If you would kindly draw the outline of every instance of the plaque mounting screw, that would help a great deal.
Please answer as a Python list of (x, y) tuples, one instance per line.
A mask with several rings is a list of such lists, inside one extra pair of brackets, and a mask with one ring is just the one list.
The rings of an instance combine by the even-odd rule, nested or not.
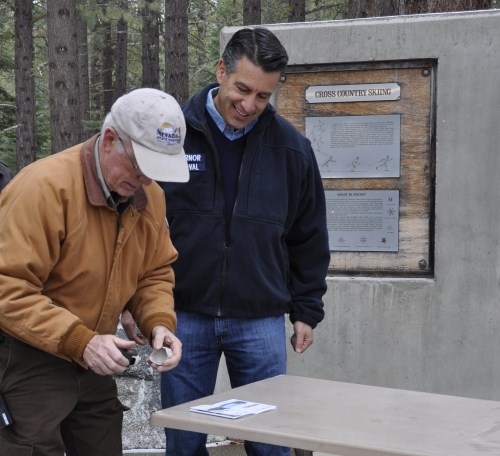
[(422, 259), (421, 259), (418, 264), (419, 269), (421, 270), (425, 270), (427, 268), (427, 264), (426, 260)]
[(422, 72), (422, 76), (424, 77), (428, 77), (430, 74), (430, 70), (428, 69), (423, 69)]

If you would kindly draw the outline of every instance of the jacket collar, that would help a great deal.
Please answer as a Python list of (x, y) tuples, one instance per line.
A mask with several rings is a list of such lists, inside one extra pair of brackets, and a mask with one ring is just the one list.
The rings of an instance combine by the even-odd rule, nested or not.
[[(108, 206), (106, 202), (105, 196), (99, 181), (97, 174), (96, 164), (93, 151), (97, 141), (99, 134), (98, 134), (85, 141), (81, 146), (80, 153), (80, 157), (82, 165), (84, 182), (88, 200), (94, 206)], [(132, 196), (131, 204), (137, 211), (144, 209), (147, 205), (147, 197), (142, 187)]]

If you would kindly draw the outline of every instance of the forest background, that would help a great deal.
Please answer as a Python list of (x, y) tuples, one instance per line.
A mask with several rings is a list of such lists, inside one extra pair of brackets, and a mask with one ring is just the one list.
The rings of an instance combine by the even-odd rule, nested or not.
[(219, 56), (219, 37), (222, 27), (293, 22), (333, 20), (365, 17), (490, 9), (500, 7), (500, 0), (164, 0), (160, 1), (148, 0), (3, 0), (0, 6), (0, 82), (0, 159), (15, 172), (35, 160), (83, 141), (98, 131), (104, 116), (119, 96), (137, 87), (155, 87), (169, 92), (181, 103), (215, 78), (215, 71)]

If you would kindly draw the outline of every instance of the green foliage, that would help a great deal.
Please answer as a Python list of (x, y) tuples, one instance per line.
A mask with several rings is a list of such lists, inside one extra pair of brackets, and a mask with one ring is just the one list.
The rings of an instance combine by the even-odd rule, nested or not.
[(262, 11), (261, 18), (263, 24), (267, 24), (282, 23), (287, 22), (290, 9), (288, 1), (281, 0), (274, 2), (262, 2)]
[(313, 0), (308, 2), (306, 12), (306, 21), (336, 20), (347, 17), (348, 9), (348, 3), (344, 0)]
[[(234, 12), (233, 0), (222, 0), (216, 3), (204, 2), (191, 2), (188, 14), (189, 40), (189, 67), (190, 79), (189, 83), (191, 95), (210, 82), (214, 81), (216, 65), (219, 59), (219, 34), (222, 27), (220, 24), (234, 25), (241, 24), (241, 17), (238, 19)], [(221, 18), (225, 18), (226, 22)]]
[(16, 129), (15, 102), (10, 95), (0, 88), (0, 160), (7, 164), (11, 170), (16, 170), (16, 151), (15, 147), (16, 141)]
[(4, 162), (13, 170), (15, 170), (16, 157), (15, 156), (16, 130), (16, 121), (14, 76), (14, 34), (12, 25), (13, 23), (13, 10), (10, 2), (0, 3), (0, 15), (3, 19), (0, 23), (0, 160)]

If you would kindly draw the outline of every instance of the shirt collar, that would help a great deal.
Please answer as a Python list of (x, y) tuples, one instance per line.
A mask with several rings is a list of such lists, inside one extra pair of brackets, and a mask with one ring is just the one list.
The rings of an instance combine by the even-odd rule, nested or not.
[(94, 155), (98, 180), (104, 194), (107, 205), (111, 208), (116, 209), (120, 203), (122, 203), (128, 200), (128, 198), (122, 197), (117, 194), (112, 194), (107, 186), (105, 182), (100, 164), (99, 156), (99, 152), (100, 136), (96, 140), (94, 147)]
[(251, 122), (243, 128), (239, 129), (235, 129), (227, 124), (223, 118), (217, 110), (214, 103), (214, 97), (217, 93), (219, 88), (218, 86), (209, 91), (207, 97), (206, 104), (206, 108), (211, 117), (220, 131), (224, 134), (226, 138), (230, 140), (234, 140), (238, 139), (242, 137), (250, 131), (254, 127), (258, 120), (257, 118)]

